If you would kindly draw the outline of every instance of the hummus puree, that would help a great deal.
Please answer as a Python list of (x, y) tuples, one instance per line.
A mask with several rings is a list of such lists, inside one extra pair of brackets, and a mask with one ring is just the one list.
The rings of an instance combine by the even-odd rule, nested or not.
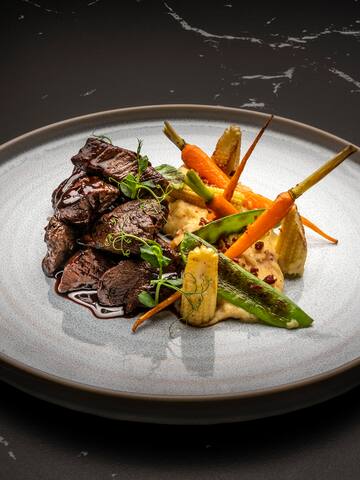
[[(271, 274), (277, 280), (271, 285), (281, 291), (284, 285), (284, 278), (277, 260), (277, 256), (275, 248), (278, 235), (273, 232), (269, 232), (260, 241), (264, 243), (262, 249), (256, 249), (254, 244), (247, 250), (236, 260), (239, 265), (249, 271), (253, 268), (257, 268), (257, 277), (262, 280)], [(173, 243), (177, 245), (181, 242), (185, 232), (193, 232), (200, 228), (200, 222), (201, 218), (207, 218), (207, 210), (196, 206), (182, 200), (177, 200), (169, 204), (169, 214), (167, 222), (164, 228), (164, 232), (173, 238)], [(253, 315), (238, 307), (225, 301), (219, 301), (214, 317), (209, 323), (209, 326), (228, 318), (238, 319), (244, 322), (252, 323), (257, 322), (257, 318)]]
[(208, 210), (189, 203), (179, 199), (169, 203), (169, 213), (167, 221), (164, 227), (164, 233), (172, 237), (173, 239), (172, 243), (177, 246), (182, 240), (185, 232), (194, 232), (200, 228), (200, 222), (202, 218), (206, 219), (208, 214)]

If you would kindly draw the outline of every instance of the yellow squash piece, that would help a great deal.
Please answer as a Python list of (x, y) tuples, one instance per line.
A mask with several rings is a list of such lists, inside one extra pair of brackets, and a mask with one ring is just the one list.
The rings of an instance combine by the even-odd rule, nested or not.
[(217, 298), (218, 272), (218, 254), (212, 249), (202, 246), (196, 248), (189, 253), (187, 263), (184, 271), (180, 311), (182, 319), (186, 322), (194, 326), (203, 326), (208, 325), (214, 315), (216, 310)]
[(212, 158), (217, 165), (228, 175), (231, 176), (234, 172), (239, 164), (241, 143), (241, 131), (239, 126), (235, 125), (230, 125), (224, 132), (221, 136), (218, 141), (215, 149), (212, 155)]
[(294, 206), (282, 221), (279, 235), (276, 246), (276, 251), (278, 255), (278, 262), (284, 275), (288, 277), (302, 276), (304, 271), (304, 267), (307, 255), (307, 244), (303, 225), (296, 206)]

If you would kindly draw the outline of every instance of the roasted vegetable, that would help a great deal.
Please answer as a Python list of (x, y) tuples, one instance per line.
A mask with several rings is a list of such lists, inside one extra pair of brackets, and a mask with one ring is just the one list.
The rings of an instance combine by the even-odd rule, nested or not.
[(238, 125), (231, 125), (227, 127), (217, 142), (216, 147), (212, 155), (212, 159), (227, 175), (231, 175), (236, 169), (239, 163), (240, 156), (241, 140), (241, 131)]
[(215, 313), (217, 300), (218, 272), (218, 254), (214, 249), (201, 245), (189, 252), (183, 278), (180, 313), (183, 320), (194, 326), (203, 326), (209, 323)]
[(205, 152), (195, 145), (187, 144), (184, 139), (181, 138), (170, 124), (169, 122), (165, 121), (163, 131), (168, 138), (181, 150), (181, 157), (186, 167), (196, 170), (202, 178), (206, 178), (210, 184), (217, 185), (223, 188), (228, 184), (228, 177)]
[[(193, 204), (202, 208), (206, 208), (205, 201), (198, 195), (189, 187), (185, 185), (182, 189), (175, 190), (171, 190), (170, 197), (174, 199), (181, 199), (189, 203)], [(242, 203), (244, 199), (244, 194), (237, 189), (234, 193), (231, 202), (234, 207), (238, 210), (242, 210)], [(207, 185), (207, 188), (215, 195), (222, 195), (223, 189), (216, 187)]]
[(240, 164), (238, 165), (231, 178), (227, 186), (224, 191), (224, 197), (229, 201), (230, 201), (239, 182), (240, 177), (245, 167), (247, 162), (256, 146), (259, 141), (264, 133), (269, 124), (273, 118), (273, 115), (271, 115), (265, 124), (258, 133), (252, 143), (243, 157)]
[(212, 210), (217, 217), (222, 217), (234, 214), (238, 212), (236, 208), (227, 200), (221, 195), (217, 195), (212, 193), (210, 189), (204, 184), (197, 173), (193, 170), (189, 170), (186, 175), (184, 180), (187, 185), (196, 193), (203, 198), (207, 207)]
[[(313, 321), (306, 313), (286, 296), (266, 283), (245, 270), (219, 252), (218, 257), (218, 298), (229, 302), (241, 308), (254, 315), (260, 320), (265, 323), (273, 326), (285, 328), (297, 328), (310, 326)], [(210, 244), (193, 234), (187, 232), (181, 245), (182, 256), (187, 256), (194, 248), (204, 245), (210, 248)]]
[(303, 225), (296, 206), (294, 206), (282, 221), (280, 232), (276, 245), (276, 251), (278, 255), (278, 261), (283, 274), (290, 277), (303, 275), (307, 252), (307, 244)]
[(357, 150), (352, 145), (348, 145), (331, 159), (295, 186), (287, 191), (280, 193), (276, 198), (271, 207), (258, 217), (256, 221), (250, 225), (242, 236), (238, 238), (225, 253), (228, 257), (233, 258), (240, 256), (248, 248), (258, 240), (266, 233), (277, 225), (287, 214), (293, 206), (296, 199), (321, 180), (338, 166), (348, 157)]
[[(195, 170), (200, 175), (202, 179), (207, 181), (211, 185), (224, 189), (226, 188), (229, 182), (229, 177), (198, 147), (193, 145), (189, 145), (182, 139), (168, 122), (165, 122), (164, 132), (169, 139), (182, 151), (182, 158), (186, 166)], [(244, 198), (243, 206), (248, 209), (259, 208), (269, 208), (273, 202), (269, 199), (248, 189), (236, 188), (243, 192)], [(305, 217), (301, 217), (303, 224), (328, 240), (333, 243), (337, 243), (337, 239), (330, 236)], [(356, 151), (355, 147), (352, 147)]]
[(254, 221), (264, 210), (263, 209), (259, 209), (233, 214), (213, 221), (196, 231), (195, 234), (211, 244), (215, 244), (220, 237), (226, 236), (235, 233), (240, 233), (243, 228)]

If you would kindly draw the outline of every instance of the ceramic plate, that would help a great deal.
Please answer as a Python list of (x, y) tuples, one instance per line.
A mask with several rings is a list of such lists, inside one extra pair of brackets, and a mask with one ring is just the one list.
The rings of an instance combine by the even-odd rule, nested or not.
[[(249, 325), (230, 320), (209, 328), (196, 329), (183, 325), (170, 313), (163, 313), (154, 321), (149, 322), (134, 335), (129, 331), (133, 320), (125, 318), (98, 320), (88, 310), (54, 294), (54, 280), (45, 278), (41, 269), (41, 260), (44, 255), (43, 229), (51, 212), (51, 192), (72, 170), (71, 159), (92, 132), (109, 135), (115, 144), (135, 150), (138, 138), (143, 138), (143, 150), (155, 165), (162, 163), (180, 164), (180, 154), (162, 133), (162, 119), (169, 119), (186, 139), (211, 153), (220, 134), (230, 122), (242, 125), (244, 152), (266, 118), (265, 114), (229, 108), (188, 105), (169, 105), (124, 109), (99, 113), (69, 120), (31, 132), (2, 146), (0, 154), (0, 320), (1, 374), (3, 379), (32, 394), (69, 407), (114, 418), (173, 423), (210, 423), (249, 419), (291, 410), (318, 402), (351, 388), (359, 379), (360, 324), (359, 320), (360, 254), (360, 224), (358, 219), (360, 172), (360, 154), (354, 155), (298, 201), (299, 211), (340, 240), (336, 247), (307, 230), (309, 252), (304, 278), (286, 282), (286, 293), (314, 318), (314, 326), (308, 329), (289, 331), (261, 325)], [(255, 151), (243, 175), (243, 182), (270, 198), (295, 184), (345, 146), (346, 142), (322, 131), (276, 116)]]

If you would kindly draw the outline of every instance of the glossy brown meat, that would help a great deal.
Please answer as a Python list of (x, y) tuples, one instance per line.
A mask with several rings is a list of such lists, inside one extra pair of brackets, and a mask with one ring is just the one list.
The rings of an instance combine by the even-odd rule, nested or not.
[(77, 252), (70, 258), (66, 264), (58, 287), (58, 292), (63, 293), (81, 289), (97, 289), (100, 278), (109, 268), (113, 267), (117, 263), (110, 256), (99, 251), (98, 251), (87, 248)]
[(119, 189), (96, 176), (87, 176), (85, 172), (75, 167), (73, 174), (67, 179), (62, 182), (53, 193), (52, 198), (52, 202), (56, 217), (66, 223), (78, 225), (86, 225), (90, 224), (96, 215), (105, 211), (117, 200), (120, 194)]
[(169, 245), (171, 243), (165, 240), (159, 235), (157, 235), (154, 240), (159, 244), (162, 249), (163, 253), (163, 255), (171, 259), (171, 263), (165, 268), (164, 272), (166, 273), (179, 271), (181, 268), (181, 257), (179, 253)]
[[(138, 166), (137, 155), (135, 152), (119, 147), (110, 144), (97, 138), (89, 137), (84, 146), (80, 149), (79, 153), (72, 157), (72, 161), (75, 166), (79, 167), (89, 174), (99, 175), (107, 179), (111, 177), (120, 182), (130, 173), (134, 175), (138, 172)], [(141, 178), (142, 182), (152, 180), (156, 185), (160, 185), (164, 188), (169, 184), (161, 174), (154, 169), (150, 164)]]
[[(103, 215), (94, 226), (91, 233), (84, 236), (83, 241), (86, 245), (124, 255), (130, 254), (138, 254), (140, 250), (141, 242), (131, 238), (127, 237), (115, 240), (114, 236), (121, 233), (128, 235), (132, 235), (147, 240), (154, 240), (157, 234), (165, 223), (168, 211), (167, 206), (160, 204), (153, 198), (148, 200), (135, 200), (127, 202), (117, 207), (111, 212)], [(112, 240), (108, 235), (113, 235)]]
[(48, 225), (45, 228), (45, 234), (44, 239), (47, 245), (47, 252), (42, 262), (42, 267), (45, 274), (50, 277), (52, 276), (63, 267), (66, 261), (75, 250), (76, 248), (76, 235), (72, 227), (63, 223), (54, 216), (49, 221)]
[(141, 304), (138, 299), (139, 292), (149, 289), (150, 281), (154, 278), (154, 274), (148, 264), (144, 261), (132, 260), (121, 260), (118, 265), (106, 271), (100, 280), (98, 291), (98, 298), (101, 305), (108, 306), (119, 306), (123, 305), (125, 314), (129, 315), (133, 313), (139, 308)]

